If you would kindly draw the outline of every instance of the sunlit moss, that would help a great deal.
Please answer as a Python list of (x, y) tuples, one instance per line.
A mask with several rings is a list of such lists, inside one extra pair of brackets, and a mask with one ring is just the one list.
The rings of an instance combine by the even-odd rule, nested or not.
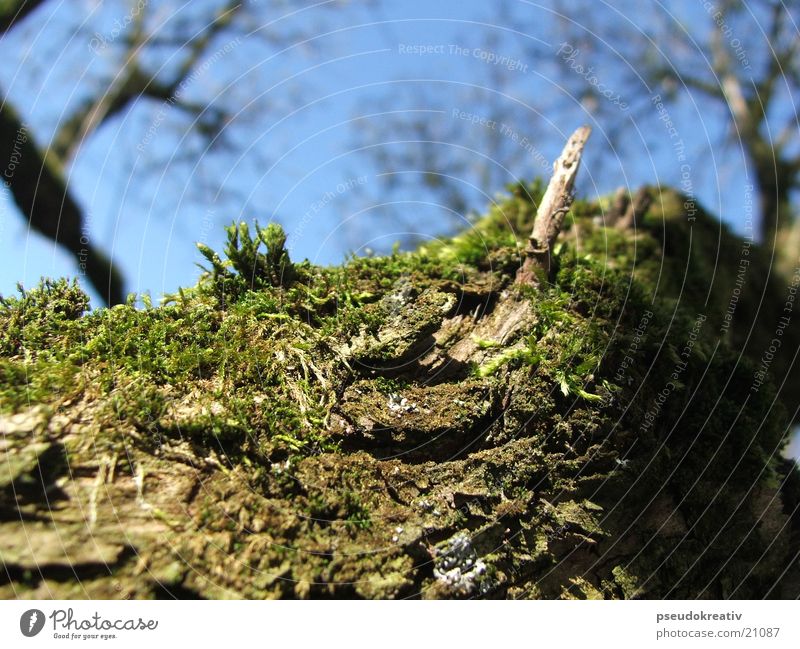
[[(279, 227), (230, 226), (223, 252), (201, 249), (208, 267), (196, 286), (181, 289), (158, 306), (129, 304), (87, 312), (88, 300), (75, 283), (48, 281), (0, 305), (0, 406), (13, 458), (0, 486), (20, 487), (15, 507), (44, 504), (64, 481), (64, 467), (131, 498), (130, 511), (146, 510), (166, 529), (130, 541), (161, 584), (155, 587), (122, 551), (112, 576), (135, 596), (154, 596), (164, 584), (203, 596), (450, 597), (456, 596), (581, 597), (695, 596), (711, 582), (716, 596), (725, 596), (721, 570), (743, 585), (740, 595), (762, 595), (790, 549), (784, 534), (778, 544), (756, 533), (764, 503), (786, 482), (786, 503), (797, 503), (797, 476), (776, 458), (788, 424), (768, 380), (757, 394), (748, 394), (756, 360), (736, 347), (738, 329), (721, 336), (719, 314), (729, 303), (742, 242), (701, 212), (688, 223), (680, 197), (667, 189), (633, 229), (617, 229), (599, 219), (610, 201), (576, 201), (554, 258), (553, 280), (531, 288), (514, 282), (543, 188), (537, 184), (515, 186), (466, 232), (420, 248), (323, 267), (289, 259)], [(474, 592), (456, 592), (442, 573), (442, 551), (464, 549), (462, 572), (469, 573), (466, 558), (485, 568)], [(493, 330), (479, 337), (474, 328), (502, 304), (520, 307), (525, 327), (507, 338)], [(616, 544), (633, 549), (585, 574), (585, 547), (601, 554)], [(102, 595), (114, 595), (112, 579), (92, 573), (81, 582)], [(738, 313), (747, 317), (759, 306), (754, 285), (744, 286)], [(120, 527), (100, 509), (93, 540)], [(685, 361), (664, 404), (652, 415), (665, 381)], [(447, 357), (455, 346), (470, 350), (461, 363)], [(33, 588), (36, 579), (13, 576), (15, 588)], [(645, 312), (652, 313), (645, 334), (635, 334)], [(720, 238), (726, 245), (715, 260), (708, 252)], [(81, 535), (86, 525), (81, 521), (64, 533)], [(763, 260), (753, 247), (753, 277)], [(697, 336), (687, 356), (686, 340)]]

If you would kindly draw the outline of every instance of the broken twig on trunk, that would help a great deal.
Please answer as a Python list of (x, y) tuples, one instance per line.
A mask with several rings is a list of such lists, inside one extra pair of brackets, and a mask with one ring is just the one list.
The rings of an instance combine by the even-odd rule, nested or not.
[(591, 132), (590, 126), (582, 126), (573, 133), (567, 142), (560, 156), (554, 163), (554, 171), (541, 203), (538, 208), (532, 233), (530, 237), (525, 260), (517, 275), (517, 282), (533, 285), (537, 284), (537, 271), (541, 270), (549, 275), (551, 268), (551, 260), (552, 248), (559, 233), (565, 216), (573, 202), (573, 189), (583, 149)]
[(628, 205), (624, 214), (615, 224), (618, 229), (624, 229), (633, 228), (637, 222), (647, 211), (652, 203), (652, 198), (647, 187), (642, 187), (637, 192), (631, 201)]
[(613, 202), (605, 216), (605, 221), (606, 225), (614, 225), (624, 216), (630, 202), (630, 197), (628, 192), (625, 187), (620, 187), (615, 191)]

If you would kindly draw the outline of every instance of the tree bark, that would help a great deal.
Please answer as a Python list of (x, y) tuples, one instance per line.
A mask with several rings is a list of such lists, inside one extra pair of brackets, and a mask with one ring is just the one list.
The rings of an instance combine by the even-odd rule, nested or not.
[[(333, 270), (296, 264), (291, 284), (269, 283), (252, 292), (252, 269), (240, 280), (222, 265), (169, 306), (141, 311), (125, 306), (80, 317), (86, 300), (68, 284), (46, 285), (0, 307), (0, 374), (7, 382), (0, 405), (0, 595), (5, 597), (488, 598), (797, 598), (800, 483), (795, 467), (777, 457), (786, 428), (769, 375), (750, 391), (766, 338), (745, 326), (738, 333), (760, 341), (745, 355), (717, 329), (734, 285), (735, 271), (712, 278), (706, 250), (686, 260), (685, 240), (684, 198), (665, 191), (652, 208), (674, 205), (677, 212), (654, 227), (614, 231), (620, 256), (597, 263), (608, 239), (599, 208), (575, 221), (592, 255), (560, 255), (554, 281), (531, 290), (515, 281), (517, 247), (492, 247), (485, 258), (462, 263), (466, 233), (434, 251), (356, 260)], [(698, 215), (692, 231), (695, 241), (719, 241), (719, 222)], [(761, 309), (762, 291), (739, 290), (737, 317)], [(525, 213), (531, 199), (518, 195), (494, 214)], [(669, 284), (677, 267), (694, 279), (690, 290)], [(486, 246), (491, 223), (477, 223), (474, 245)], [(636, 280), (624, 263), (638, 249), (650, 256), (635, 259)], [(739, 261), (742, 240), (724, 241)], [(714, 282), (711, 302), (708, 296), (702, 281)], [(642, 297), (658, 285), (656, 301)], [(754, 269), (760, 250), (748, 253)]]

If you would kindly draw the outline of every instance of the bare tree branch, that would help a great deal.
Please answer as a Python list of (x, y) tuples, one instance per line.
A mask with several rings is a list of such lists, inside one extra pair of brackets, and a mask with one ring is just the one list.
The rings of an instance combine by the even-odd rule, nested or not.
[[(235, 15), (243, 6), (239, 0), (231, 0), (219, 12), (206, 29), (181, 45), (189, 50), (173, 79), (167, 83), (159, 82), (141, 68), (139, 58), (143, 49), (150, 41), (144, 30), (145, 10), (139, 11), (127, 40), (128, 45), (121, 71), (106, 91), (87, 103), (60, 127), (53, 141), (53, 150), (66, 164), (73, 159), (82, 142), (106, 121), (125, 110), (132, 102), (144, 96), (162, 100), (175, 100), (182, 84), (205, 54), (209, 45), (218, 34), (230, 26)], [(184, 101), (181, 108), (199, 115), (207, 106)]]
[(40, 232), (73, 254), (79, 266), (90, 282), (108, 304), (121, 303), (124, 298), (122, 277), (110, 261), (92, 241), (84, 230), (83, 212), (69, 191), (60, 165), (55, 156), (37, 146), (28, 130), (8, 103), (4, 103), (0, 112), (0, 142), (10, 154), (14, 162), (14, 171), (10, 178), (5, 177), (15, 202), (31, 228)]
[(30, 13), (43, 4), (45, 0), (10, 0), (12, 1), (0, 3), (0, 34), (12, 28), (21, 20)]

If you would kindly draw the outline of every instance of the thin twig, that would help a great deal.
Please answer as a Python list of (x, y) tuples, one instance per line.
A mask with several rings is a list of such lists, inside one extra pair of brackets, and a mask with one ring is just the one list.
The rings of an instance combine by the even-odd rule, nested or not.
[(537, 269), (550, 273), (552, 248), (561, 229), (565, 215), (569, 210), (573, 200), (573, 189), (583, 149), (591, 132), (590, 126), (582, 126), (575, 131), (567, 142), (560, 156), (554, 164), (554, 171), (538, 210), (526, 254), (526, 258), (517, 275), (517, 283), (537, 284)]

